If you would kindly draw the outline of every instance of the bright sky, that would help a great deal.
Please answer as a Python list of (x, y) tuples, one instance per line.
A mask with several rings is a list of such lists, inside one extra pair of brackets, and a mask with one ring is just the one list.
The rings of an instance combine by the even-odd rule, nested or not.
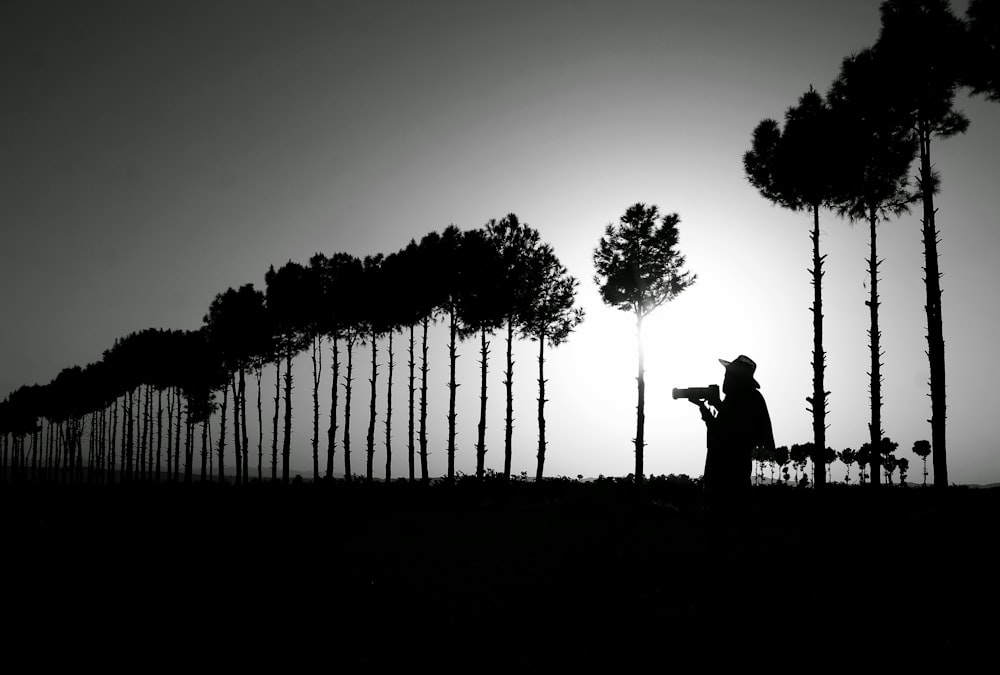
[[(879, 26), (876, 0), (589, 2), (317, 2), (306, 1), (76, 2), (16, 1), (0, 5), (0, 274), (0, 397), (24, 384), (49, 382), (64, 367), (92, 362), (121, 335), (148, 327), (196, 329), (216, 293), (250, 281), (262, 289), (266, 267), (324, 252), (387, 253), (453, 222), (466, 230), (513, 212), (537, 229), (580, 283), (579, 300), (588, 316), (568, 343), (548, 353), (547, 475), (625, 475), (633, 469), (636, 359), (633, 318), (600, 304), (590, 256), (605, 227), (638, 200), (680, 214), (681, 248), (699, 282), (648, 321), (646, 471), (700, 475), (704, 464), (704, 429), (694, 407), (670, 399), (670, 388), (722, 382), (719, 360), (744, 353), (754, 358), (779, 445), (812, 440), (805, 399), (811, 392), (810, 217), (773, 208), (746, 182), (740, 161), (759, 119), (780, 116), (810, 84), (825, 92), (845, 55), (874, 43)], [(932, 148), (943, 182), (939, 202), (947, 354), (949, 467), (953, 483), (1000, 483), (1000, 460), (993, 428), (1000, 334), (994, 294), (1000, 286), (1000, 190), (1000, 106), (961, 97), (971, 130)], [(920, 225), (916, 214), (881, 227), (885, 430), (911, 461), (910, 480), (921, 480), (912, 442), (930, 437)], [(867, 229), (822, 214), (830, 446), (856, 448), (868, 438)], [(517, 346), (514, 470), (534, 473), (537, 386), (534, 344)], [(476, 342), (460, 347), (458, 469), (473, 472), (478, 403)], [(439, 328), (430, 354), (431, 471), (445, 472), (447, 344)], [(297, 362), (293, 467), (311, 475), (309, 362), (304, 354)], [(491, 362), (487, 466), (503, 469), (502, 339), (497, 335)], [(405, 474), (405, 354), (396, 339), (394, 475)], [(357, 353), (352, 447), (363, 452), (367, 422), (367, 347)], [(384, 365), (380, 383), (377, 467), (384, 466)], [(330, 373), (324, 372), (322, 434), (328, 424)]]

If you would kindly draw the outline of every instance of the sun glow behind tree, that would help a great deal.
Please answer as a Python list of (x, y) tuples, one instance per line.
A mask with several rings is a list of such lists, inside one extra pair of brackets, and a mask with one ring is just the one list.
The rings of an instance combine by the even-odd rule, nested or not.
[(609, 224), (594, 253), (595, 282), (605, 303), (618, 309), (634, 313), (636, 321), (636, 340), (638, 356), (635, 449), (635, 481), (638, 486), (644, 479), (645, 419), (645, 351), (642, 338), (643, 323), (651, 313), (665, 303), (671, 301), (695, 282), (697, 277), (684, 269), (685, 259), (676, 248), (679, 238), (677, 227), (680, 218), (676, 213), (664, 215), (661, 219), (657, 207), (637, 203), (627, 209), (617, 225)]

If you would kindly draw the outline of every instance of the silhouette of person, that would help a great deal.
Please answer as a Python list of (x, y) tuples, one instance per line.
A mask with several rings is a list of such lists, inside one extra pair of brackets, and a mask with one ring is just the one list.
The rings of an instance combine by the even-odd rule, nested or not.
[(725, 395), (724, 400), (703, 399), (692, 401), (700, 410), (707, 427), (707, 447), (704, 483), (706, 506), (714, 510), (727, 510), (742, 504), (748, 496), (752, 470), (752, 451), (760, 445), (773, 452), (774, 446), (773, 431), (766, 403), (759, 390), (760, 386), (754, 378), (756, 363), (746, 355), (740, 355), (733, 361), (719, 360), (726, 370), (721, 392)]

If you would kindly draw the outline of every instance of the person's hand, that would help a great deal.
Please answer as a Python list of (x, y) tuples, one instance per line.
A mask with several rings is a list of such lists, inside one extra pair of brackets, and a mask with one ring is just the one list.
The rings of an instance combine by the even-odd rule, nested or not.
[(690, 400), (691, 403), (699, 408), (702, 420), (707, 423), (714, 418), (711, 412), (707, 407), (704, 400), (700, 399), (698, 400)]
[(717, 410), (721, 407), (721, 401), (717, 396), (713, 396), (705, 400), (708, 404)]

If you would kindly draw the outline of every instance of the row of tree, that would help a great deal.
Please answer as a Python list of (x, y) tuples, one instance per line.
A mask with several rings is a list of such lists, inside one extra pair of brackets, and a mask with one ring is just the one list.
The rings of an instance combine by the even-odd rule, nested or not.
[[(953, 13), (947, 0), (887, 0), (880, 5), (881, 30), (876, 44), (844, 59), (838, 76), (823, 96), (811, 87), (785, 114), (783, 126), (773, 119), (765, 119), (753, 130), (752, 147), (742, 158), (748, 180), (768, 200), (791, 210), (811, 212), (813, 315), (813, 393), (806, 399), (813, 417), (814, 448), (825, 448), (828, 395), (824, 385), (825, 353), (823, 347), (822, 283), (824, 255), (820, 255), (820, 211), (827, 208), (846, 218), (869, 224), (870, 248), (868, 263), (871, 420), (869, 424), (870, 447), (878, 447), (884, 436), (881, 417), (882, 387), (878, 281), (881, 262), (877, 247), (877, 225), (909, 211), (913, 203), (922, 203), (925, 284), (934, 485), (948, 485), (946, 438), (945, 359), (938, 246), (940, 240), (934, 199), (941, 182), (932, 165), (932, 142), (965, 132), (970, 122), (954, 105), (956, 94), (963, 86), (994, 101), (1000, 100), (1000, 4), (992, 0), (972, 0), (964, 21)], [(869, 452), (871, 483), (878, 484), (883, 453)], [(814, 458), (814, 483), (821, 487), (827, 478), (822, 458)], [(917, 163), (915, 182), (909, 176), (913, 162)]]
[[(201, 328), (193, 331), (147, 330), (118, 339), (98, 363), (63, 370), (50, 384), (21, 387), (0, 403), (3, 471), (17, 478), (89, 480), (160, 480), (164, 467), (167, 480), (193, 480), (197, 462), (201, 479), (227, 480), (225, 466), (233, 465), (237, 484), (250, 481), (247, 377), (256, 378), (257, 480), (264, 480), (263, 369), (273, 363), (275, 376), (270, 455), (270, 480), (279, 480), (279, 440), (281, 481), (289, 481), (292, 428), (293, 359), (306, 351), (312, 363), (312, 458), (314, 479), (332, 478), (340, 430), (345, 478), (352, 479), (351, 431), (355, 351), (360, 344), (370, 347), (371, 368), (365, 478), (373, 481), (381, 349), (386, 349), (385, 374), (388, 383), (384, 414), (385, 480), (391, 480), (393, 400), (397, 335), (405, 336), (407, 357), (408, 478), (428, 481), (427, 393), (429, 324), (442, 319), (448, 326), (449, 381), (447, 480), (455, 479), (456, 365), (459, 340), (478, 336), (481, 373), (476, 475), (484, 476), (487, 382), (491, 334), (502, 329), (506, 336), (504, 478), (511, 475), (513, 412), (513, 342), (523, 337), (538, 343), (538, 433), (536, 479), (543, 477), (545, 454), (545, 347), (561, 344), (584, 318), (582, 310), (574, 306), (577, 283), (535, 230), (512, 214), (467, 232), (454, 226), (429, 234), (390, 255), (315, 254), (306, 264), (292, 262), (266, 271), (264, 291), (248, 284), (219, 293), (210, 305)], [(322, 472), (319, 390), (326, 346), (331, 356), (331, 404)], [(233, 463), (226, 458), (229, 421), (232, 427)], [(343, 430), (338, 429), (340, 391), (343, 395)]]
[[(788, 483), (793, 481), (800, 485), (809, 483), (807, 465), (817, 457), (813, 444), (809, 442), (790, 446), (780, 446), (770, 450), (761, 446), (755, 450), (752, 457), (755, 467), (753, 480), (756, 485), (762, 483), (768, 470), (770, 483)], [(862, 484), (869, 483), (872, 448), (871, 444), (866, 442), (859, 449), (846, 448), (840, 451), (829, 448), (820, 456), (821, 466), (826, 475), (828, 481), (832, 481), (832, 465), (839, 460), (846, 468), (844, 483), (851, 484), (851, 468), (856, 464), (859, 469), (858, 482)], [(900, 484), (905, 484), (910, 461), (905, 457), (897, 457), (895, 453), (899, 444), (884, 436), (878, 450), (879, 458), (878, 462), (887, 484), (891, 484), (895, 471), (899, 472)], [(913, 444), (912, 452), (923, 461), (923, 485), (927, 485), (927, 459), (931, 453), (930, 441), (918, 440)]]

